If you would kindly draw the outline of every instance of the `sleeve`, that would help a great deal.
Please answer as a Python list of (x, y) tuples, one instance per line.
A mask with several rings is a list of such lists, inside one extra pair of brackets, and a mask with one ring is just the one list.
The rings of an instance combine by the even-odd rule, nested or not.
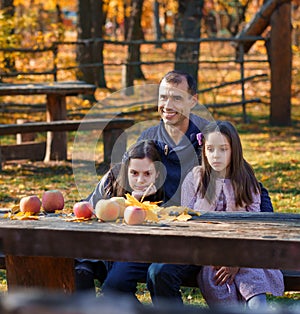
[(137, 141), (138, 142), (144, 140), (157, 140), (158, 137), (157, 132), (158, 134), (159, 125), (158, 125), (151, 127), (143, 131), (142, 132)]
[(246, 209), (247, 211), (252, 212), (260, 212), (261, 210), (260, 211), (261, 201), (261, 197), (259, 193), (252, 193), (253, 200), (252, 204), (247, 206)]
[(104, 198), (105, 192), (105, 186), (107, 185), (108, 181), (108, 171), (101, 179), (98, 183), (94, 190), (94, 191), (84, 200), (90, 202), (92, 205), (94, 209), (96, 205), (99, 200)]
[(151, 135), (150, 137), (149, 132), (150, 130), (148, 129), (146, 130), (144, 130), (140, 135), (137, 141), (138, 142), (142, 141), (143, 140), (151, 139)]
[(181, 205), (184, 206), (188, 207), (193, 209), (196, 199), (196, 187), (199, 185), (195, 182), (194, 173), (194, 169), (188, 173), (185, 178), (182, 184), (181, 189)]
[(261, 184), (263, 183), (259, 183), (261, 188), (261, 195), (260, 211), (263, 212), (274, 212), (271, 200), (269, 196), (268, 190)]

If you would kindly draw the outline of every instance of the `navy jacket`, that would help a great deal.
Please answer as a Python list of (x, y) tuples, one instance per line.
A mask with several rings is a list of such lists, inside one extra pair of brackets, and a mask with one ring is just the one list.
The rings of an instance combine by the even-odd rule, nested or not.
[(174, 205), (179, 206), (181, 202), (181, 184), (186, 175), (192, 168), (200, 163), (201, 149), (197, 140), (196, 135), (198, 133), (207, 125), (208, 121), (191, 113), (189, 128), (180, 141), (177, 146), (166, 131), (162, 120), (158, 125), (151, 127), (143, 132), (137, 141), (147, 139), (156, 141), (163, 163), (166, 168), (166, 177), (164, 185), (165, 201), (165, 206), (170, 206)]

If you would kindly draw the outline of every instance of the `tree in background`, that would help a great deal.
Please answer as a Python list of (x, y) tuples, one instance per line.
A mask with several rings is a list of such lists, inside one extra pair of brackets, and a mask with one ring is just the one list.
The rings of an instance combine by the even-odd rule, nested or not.
[(104, 60), (103, 55), (103, 43), (99, 39), (103, 38), (103, 31), (106, 19), (106, 16), (104, 8), (105, 0), (79, 0), (78, 15), (78, 26), (77, 30), (78, 34), (78, 39), (83, 43), (77, 46), (77, 61), (81, 70), (77, 75), (78, 80), (83, 80), (89, 83), (94, 84), (99, 87), (106, 87), (105, 77), (103, 63)]
[[(130, 63), (136, 63), (140, 62), (141, 53), (140, 52), (140, 44), (128, 44), (127, 61), (126, 72), (122, 74), (125, 75), (124, 81), (126, 82), (124, 87), (129, 87), (134, 85), (134, 79), (137, 78), (141, 79), (145, 79), (144, 75), (141, 69), (140, 65), (130, 65)], [(132, 0), (131, 3), (130, 17), (129, 20), (126, 38), (129, 41), (143, 40), (144, 36), (143, 31), (141, 25), (142, 9), (144, 0)]]
[[(182, 0), (179, 0), (178, 5), (178, 10), (176, 18), (175, 31), (174, 37), (177, 39), (199, 39), (201, 32), (201, 23), (204, 0), (201, 1), (197, 0), (190, 0), (186, 1)], [(196, 78), (198, 77), (198, 67), (199, 53), (200, 47), (199, 43), (187, 43), (185, 42), (181, 43), (177, 43), (175, 58), (176, 59), (175, 66), (175, 70), (184, 70), (188, 72)]]
[[(13, 0), (1, 0), (0, 3), (0, 10), (3, 10), (4, 14), (4, 19), (9, 20), (13, 18), (15, 10), (13, 3)], [(3, 59), (5, 69), (9, 69), (11, 71), (15, 71), (15, 61), (13, 57), (11, 57), (8, 53), (4, 54), (4, 61)], [(5, 27), (2, 31), (3, 33), (7, 32), (7, 38), (3, 38), (5, 42), (3, 46), (6, 47), (4, 46), (10, 45), (9, 40), (10, 36), (14, 33), (13, 25), (12, 24), (10, 28), (8, 24), (8, 27)]]
[[(159, 1), (155, 0), (153, 3), (153, 7), (154, 23), (153, 22), (154, 28), (155, 40), (159, 40), (158, 41), (162, 39), (162, 31), (160, 23), (160, 15), (159, 8), (160, 6)], [(159, 44), (156, 44), (156, 47), (160, 47), (163, 45)]]

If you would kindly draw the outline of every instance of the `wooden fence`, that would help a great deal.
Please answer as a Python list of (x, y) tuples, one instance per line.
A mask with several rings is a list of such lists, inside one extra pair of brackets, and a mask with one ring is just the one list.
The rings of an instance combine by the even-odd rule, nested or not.
[[(245, 91), (245, 84), (250, 81), (267, 80), (268, 73), (260, 73), (245, 77), (245, 68), (250, 64), (254, 64), (260, 62), (268, 62), (267, 58), (246, 58), (243, 49), (243, 43), (250, 41), (265, 41), (265, 38), (258, 36), (250, 36), (241, 38), (201, 38), (197, 40), (183, 40), (179, 39), (154, 41), (119, 41), (100, 38), (75, 41), (56, 42), (47, 47), (40, 49), (8, 48), (0, 48), (0, 53), (3, 53), (2, 57), (14, 55), (15, 67), (11, 70), (8, 69), (0, 70), (0, 78), (2, 82), (13, 79), (24, 78), (33, 76), (38, 77), (40, 81), (51, 79), (55, 81), (59, 79), (59, 74), (68, 71), (73, 71), (75, 76), (77, 72), (84, 68), (91, 68), (101, 70), (116, 67), (120, 69), (120, 73), (125, 67), (127, 71), (132, 70), (134, 66), (152, 66), (166, 64), (174, 64), (179, 62), (175, 58), (175, 53), (169, 58), (157, 60), (131, 62), (127, 62), (126, 49), (129, 45), (140, 45), (152, 47), (153, 46), (161, 47), (167, 45), (181, 43), (202, 45), (205, 43), (233, 43), (238, 47), (235, 54), (228, 58), (223, 58), (216, 60), (199, 58), (198, 63), (199, 67), (204, 66), (213, 66), (234, 64), (238, 66), (240, 74), (239, 79), (223, 82), (221, 84), (215, 83), (208, 87), (203, 88), (198, 91), (201, 94), (207, 93), (227, 87), (231, 85), (240, 90), (240, 100), (233, 101), (205, 103), (204, 105), (209, 108), (216, 108), (232, 106), (241, 106), (243, 111), (243, 117), (245, 122), (247, 121), (246, 104), (259, 103), (263, 101), (258, 97), (248, 98)], [(84, 45), (89, 46), (97, 42), (101, 42), (104, 51), (108, 46), (112, 50), (116, 47), (120, 46), (124, 47), (125, 53), (123, 59), (116, 61), (112, 61), (107, 58), (102, 62), (96, 62), (81, 64), (76, 64), (76, 52), (79, 45)], [(40, 70), (33, 69), (25, 71), (17, 69), (18, 64), (26, 53), (33, 61), (36, 56), (47, 55), (46, 69)], [(73, 52), (71, 65), (67, 65), (62, 56), (64, 49), (73, 45)], [(123, 81), (124, 87), (128, 84)]]

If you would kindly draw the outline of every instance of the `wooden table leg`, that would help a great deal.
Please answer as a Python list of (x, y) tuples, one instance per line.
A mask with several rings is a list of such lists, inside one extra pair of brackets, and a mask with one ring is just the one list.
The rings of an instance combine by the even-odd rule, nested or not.
[(70, 258), (61, 258), (33, 256), (20, 256), (6, 255), (5, 257), (8, 291), (19, 288), (39, 288), (57, 291), (62, 291), (65, 293), (71, 293), (75, 291), (75, 282), (74, 259)]
[[(52, 160), (67, 160), (67, 132), (47, 132), (47, 137), (46, 152), (44, 160), (46, 162)], [(62, 95), (58, 95), (48, 94), (47, 97), (47, 103), (46, 120), (49, 121), (62, 120), (66, 120), (67, 118), (66, 101), (66, 97)]]

